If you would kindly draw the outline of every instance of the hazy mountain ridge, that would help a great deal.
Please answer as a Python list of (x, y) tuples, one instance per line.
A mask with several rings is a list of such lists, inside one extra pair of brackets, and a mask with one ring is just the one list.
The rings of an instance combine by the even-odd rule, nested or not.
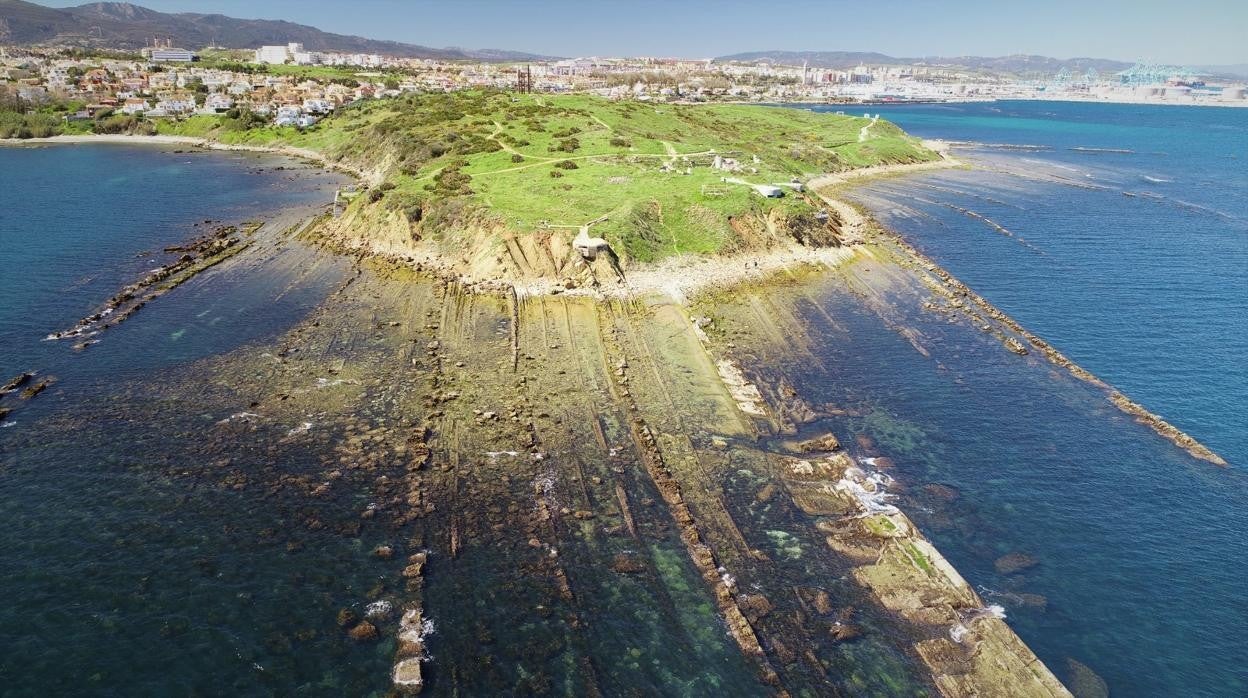
[(98, 2), (70, 8), (52, 8), (21, 0), (0, 0), (0, 43), (23, 44), (54, 43), (120, 49), (137, 49), (150, 44), (153, 37), (172, 40), (174, 45), (194, 49), (214, 44), (231, 48), (253, 48), (268, 44), (303, 43), (309, 50), (372, 53), (403, 57), (454, 60), (538, 60), (544, 57), (526, 53), (494, 49), (474, 50), (454, 48), (442, 49), (326, 32), (313, 27), (280, 20), (245, 20), (218, 14), (166, 13), (124, 2)]
[(860, 64), (921, 65), (964, 68), (970, 70), (982, 70), (999, 73), (1055, 73), (1064, 68), (1074, 73), (1081, 73), (1091, 69), (1101, 72), (1116, 72), (1130, 67), (1133, 63), (1108, 59), (1084, 58), (1060, 59), (1042, 56), (1020, 54), (998, 57), (963, 56), (957, 57), (925, 57), (917, 58), (895, 57), (873, 52), (825, 51), (756, 51), (729, 55), (715, 59), (719, 61), (758, 61), (765, 60), (792, 65), (808, 62), (811, 66), (838, 69), (852, 68)]

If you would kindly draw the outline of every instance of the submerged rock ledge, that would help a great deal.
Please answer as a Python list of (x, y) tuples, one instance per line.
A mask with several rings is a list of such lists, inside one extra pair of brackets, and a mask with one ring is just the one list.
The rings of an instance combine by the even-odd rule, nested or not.
[[(665, 503), (689, 557), (709, 588), (729, 633), (744, 654), (753, 658), (761, 681), (785, 694), (802, 686), (790, 667), (793, 641), (819, 647), (809, 631), (779, 630), (756, 610), (772, 606), (766, 593), (741, 594), (737, 582), (745, 558), (766, 569), (768, 556), (748, 545), (746, 558), (731, 552), (744, 537), (734, 519), (743, 515), (702, 496), (687, 498), (709, 486), (702, 466), (688, 471), (688, 462), (711, 462), (726, 455), (752, 460), (776, 477), (797, 507), (817, 520), (812, 532), (823, 537), (831, 554), (850, 562), (855, 580), (922, 639), (909, 647), (925, 666), (935, 687), (945, 696), (970, 696), (1003, 691), (1011, 695), (1066, 696), (1065, 688), (900, 511), (890, 505), (881, 510), (863, 502), (873, 485), (849, 456), (839, 451), (835, 437), (820, 441), (834, 454), (811, 461), (796, 460), (749, 445), (748, 441), (776, 431), (777, 416), (789, 412), (784, 405), (770, 405), (728, 357), (714, 359), (706, 335), (683, 305), (696, 294), (775, 274), (799, 265), (832, 269), (871, 252), (862, 244), (873, 232), (873, 223), (842, 202), (824, 198), (839, 212), (850, 246), (828, 250), (793, 250), (771, 258), (760, 272), (739, 260), (712, 260), (718, 271), (692, 283), (675, 270), (653, 274), (649, 283), (634, 285), (628, 277), (615, 284), (579, 288), (558, 284), (523, 284), (466, 278), (435, 258), (421, 259), (374, 245), (364, 235), (315, 230), (310, 235), (330, 248), (352, 253), (376, 269), (409, 269), (433, 276), (455, 303), (470, 303), (474, 295), (497, 300), (509, 325), (507, 361), (527, 391), (533, 385), (530, 325), (550, 326), (547, 318), (570, 313), (600, 328), (577, 350), (600, 354), (604, 365), (617, 367), (605, 373), (609, 393), (631, 437), (631, 448)], [(681, 386), (653, 382), (655, 376), (682, 367), (693, 372), (694, 380), (719, 385), (712, 422), (687, 416), (673, 424), (669, 415), (652, 424), (656, 407), (680, 404), (673, 394)], [(673, 354), (654, 355), (637, 320), (641, 316), (682, 337), (678, 363), (670, 365)], [(842, 620), (835, 620), (827, 635), (833, 643), (846, 641), (860, 632)], [(881, 168), (876, 175), (959, 165), (948, 160), (919, 166)], [(637, 527), (622, 490), (617, 491), (618, 514), (633, 532)], [(633, 558), (614, 556), (610, 566), (627, 571), (642, 569)], [(544, 454), (528, 437), (514, 451)], [(738, 426), (725, 429), (724, 411), (739, 413)], [(558, 516), (539, 500), (539, 517), (551, 522)], [(451, 556), (461, 548), (458, 529), (451, 529)], [(560, 569), (556, 573), (566, 596), (575, 594)], [(399, 682), (406, 692), (424, 685), (419, 680)], [(430, 354), (441, 357), (447, 346), (434, 342)], [(438, 400), (443, 407), (460, 403), (462, 396)], [(565, 425), (545, 434), (558, 443)], [(404, 660), (402, 666), (419, 668), (417, 662)]]
[[(771, 401), (748, 378), (750, 370), (718, 351), (686, 306), (659, 295), (619, 299), (545, 295), (522, 298), (416, 274), (401, 262), (366, 257), (326, 305), (281, 341), (281, 352), (250, 350), (208, 370), (253, 379), (223, 414), (252, 409), (258, 423), (297, 424), (316, 414), (315, 430), (285, 433), (284, 442), (327, 439), (337, 421), (367, 413), (387, 426), (350, 426), (348, 444), (368, 443), (368, 452), (333, 450), (324, 474), (302, 485), (315, 500), (356, 483), (376, 492), (362, 520), (388, 522), (403, 544), (384, 550), (404, 588), (391, 602), (403, 618), (371, 620), (380, 634), (398, 636), (392, 679), (400, 692), (475, 686), (468, 658), (446, 653), (426, 655), (423, 625), (428, 617), (457, 619), (438, 635), (459, 633), (459, 606), (449, 606), (444, 590), (501, 550), (514, 551), (513, 582), (542, 588), (542, 606), (566, 618), (569, 641), (589, 642), (590, 627), (605, 621), (591, 580), (604, 573), (653, 580), (654, 547), (676, 544), (711, 609), (766, 691), (779, 695), (842, 690), (842, 646), (861, 642), (893, 644), (921, 670), (906, 679), (950, 697), (992, 694), (1068, 696), (1057, 680), (887, 498), (887, 484), (843, 451), (834, 434), (796, 444), (801, 458), (765, 445), (805, 408)], [(751, 503), (787, 501), (807, 524), (779, 530), (767, 526)], [(730, 493), (728, 482), (745, 471), (765, 485), (745, 499)], [(842, 571), (847, 571), (861, 592), (829, 591)], [(587, 665), (577, 674), (592, 686), (603, 678)], [(376, 348), (363, 355), (349, 349), (363, 336)], [(222, 430), (255, 429), (250, 421), (222, 423)], [(312, 391), (302, 388), (324, 374), (336, 377)], [(794, 555), (819, 561), (799, 569), (791, 565)], [(895, 624), (889, 635), (869, 628), (875, 623)], [(525, 616), (532, 611), (520, 606), (496, 611)], [(246, 479), (260, 485), (267, 475), (250, 471)], [(865, 664), (856, 669), (868, 675), (885, 669)]]
[[(1040, 352), (1052, 364), (1067, 371), (1076, 378), (1105, 391), (1107, 399), (1123, 412), (1130, 415), (1194, 457), (1225, 468), (1229, 464), (1216, 452), (1138, 403), (1133, 401), (1120, 391), (1074, 362), (1043, 339), (1030, 332), (1014, 319), (989, 302), (917, 249), (898, 234), (878, 224), (873, 226), (873, 234), (899, 252), (898, 263), (916, 272), (934, 290), (953, 300), (952, 306), (975, 321), (982, 322), (976, 311), (1007, 328)], [(1001, 339), (1008, 349), (1019, 354), (1027, 354), (1027, 349), (1017, 338), (1002, 334)]]

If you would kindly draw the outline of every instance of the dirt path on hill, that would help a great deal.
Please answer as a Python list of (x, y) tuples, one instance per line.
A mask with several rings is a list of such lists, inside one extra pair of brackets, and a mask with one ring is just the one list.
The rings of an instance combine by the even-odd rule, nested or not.
[(878, 115), (872, 119), (871, 122), (859, 130), (858, 141), (860, 143), (865, 142), (869, 137), (870, 130), (878, 121)]

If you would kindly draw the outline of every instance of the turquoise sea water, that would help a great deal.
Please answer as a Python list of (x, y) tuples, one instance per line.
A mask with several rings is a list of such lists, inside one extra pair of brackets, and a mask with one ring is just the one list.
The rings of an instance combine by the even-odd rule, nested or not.
[[(849, 320), (852, 332), (826, 346), (827, 375), (794, 376), (811, 395), (855, 394), (875, 405), (867, 417), (846, 421), (843, 428), (871, 434), (910, 484), (903, 503), (960, 571), (1008, 610), (1013, 626), (1060, 676), (1072, 682), (1071, 658), (1101, 674), (1115, 695), (1245, 695), (1248, 691), (1248, 589), (1242, 570), (1248, 549), (1248, 196), (1248, 110), (1053, 103), (1007, 103), (870, 107), (916, 135), (965, 142), (954, 152), (975, 168), (872, 182), (853, 194), (885, 222), (982, 295), (1076, 361), (1226, 457), (1228, 470), (1193, 459), (1109, 407), (1103, 396), (1028, 360), (1005, 356), (994, 343), (915, 315), (934, 357), (928, 360), (870, 318)], [(1022, 574), (1001, 574), (992, 567), (996, 557), (1019, 550), (1040, 561)], [(834, 316), (859, 317), (856, 304), (830, 291), (824, 300)], [(927, 482), (948, 485), (961, 494), (952, 504), (919, 487)], [(1021, 592), (1047, 596), (1045, 611), (1019, 603)], [(827, 322), (819, 312), (804, 317), (817, 329)]]

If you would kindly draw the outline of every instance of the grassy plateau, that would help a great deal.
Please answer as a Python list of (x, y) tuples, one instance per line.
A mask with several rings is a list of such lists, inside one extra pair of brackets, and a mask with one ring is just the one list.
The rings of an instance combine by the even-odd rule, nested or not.
[[(680, 254), (718, 254), (757, 249), (794, 238), (803, 243), (827, 244), (820, 202), (790, 185), (817, 175), (877, 165), (923, 162), (939, 157), (889, 122), (788, 108), (730, 104), (700, 105), (663, 104), (632, 100), (614, 101), (590, 95), (515, 95), (495, 90), (411, 95), (353, 103), (306, 130), (265, 125), (243, 115), (198, 116), (153, 122), (157, 133), (200, 137), (231, 144), (296, 147), (321, 152), (330, 160), (377, 173), (381, 184), (351, 205), (402, 214), (411, 228), (411, 240), (432, 243), (457, 254), (465, 247), (502, 244), (493, 238), (509, 235), (542, 238), (561, 230), (575, 236), (575, 227), (600, 218), (592, 233), (606, 239), (625, 262), (652, 262)], [(766, 198), (751, 185), (782, 185), (783, 198)], [(738, 163), (732, 171), (712, 167), (718, 156)]]

